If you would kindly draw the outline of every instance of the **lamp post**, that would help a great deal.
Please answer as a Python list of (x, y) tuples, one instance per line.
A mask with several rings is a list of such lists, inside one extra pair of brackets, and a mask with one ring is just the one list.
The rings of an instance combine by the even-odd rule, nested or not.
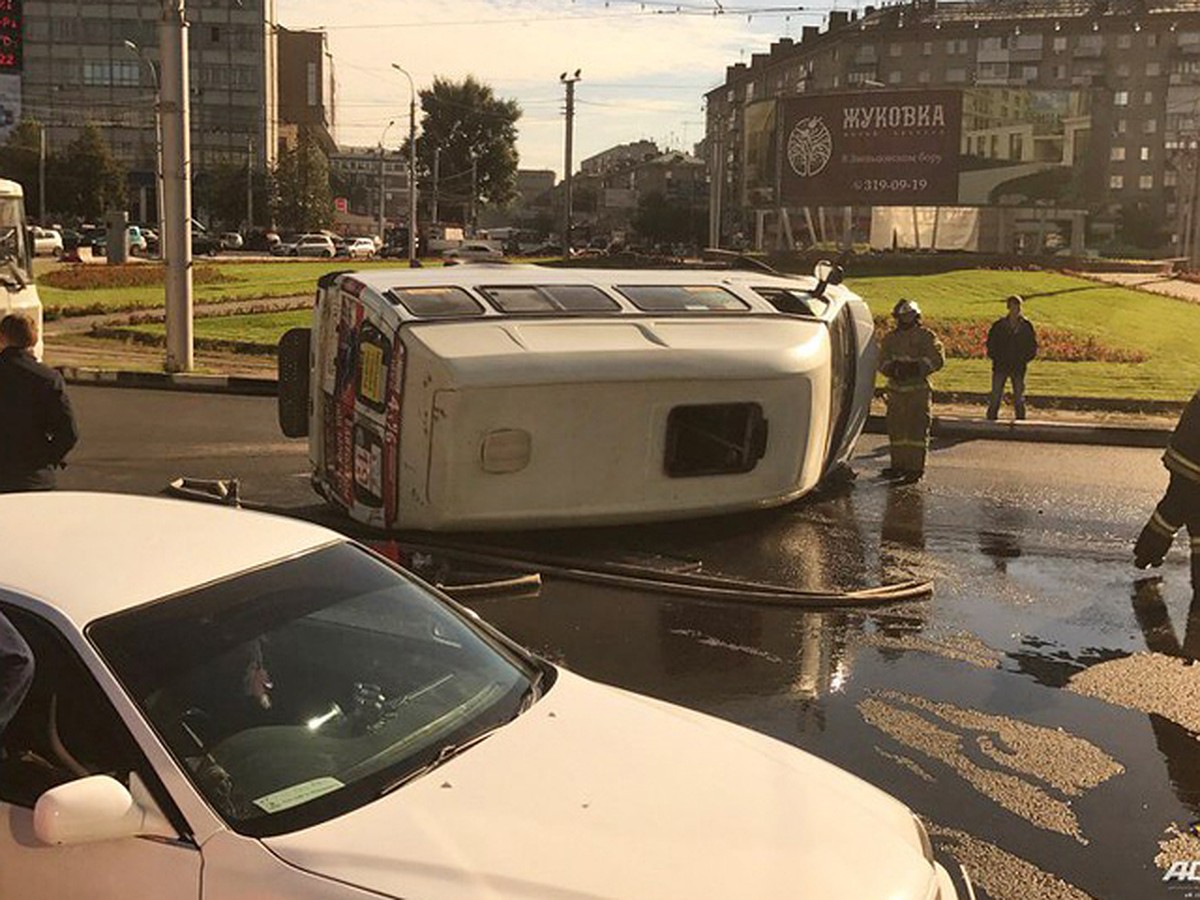
[(565, 86), (566, 119), (564, 173), (564, 211), (562, 244), (564, 260), (569, 260), (571, 253), (572, 185), (574, 105), (574, 93), (575, 83), (580, 80), (581, 70), (576, 68), (572, 76), (565, 72), (560, 75), (560, 80)]
[(420, 265), (417, 258), (417, 203), (416, 162), (416, 98), (414, 82), (410, 74), (395, 62), (391, 67), (407, 77), (410, 89), (409, 122), (409, 242), (408, 253), (410, 268)]
[(380, 180), (379, 187), (380, 194), (379, 201), (379, 237), (381, 241), (386, 241), (386, 197), (385, 150), (384, 141), (388, 132), (396, 122), (390, 119), (380, 136), (379, 143), (380, 164), (379, 171)]
[(146, 57), (143, 51), (137, 43), (128, 39), (124, 41), (124, 46), (138, 57), (139, 61), (145, 65), (151, 74), (155, 92), (155, 116), (156, 138), (155, 155), (156, 177), (156, 210), (158, 223), (160, 257), (164, 256), (165, 242), (163, 206), (164, 199), (163, 170), (163, 154), (161, 92), (158, 70), (153, 61)]

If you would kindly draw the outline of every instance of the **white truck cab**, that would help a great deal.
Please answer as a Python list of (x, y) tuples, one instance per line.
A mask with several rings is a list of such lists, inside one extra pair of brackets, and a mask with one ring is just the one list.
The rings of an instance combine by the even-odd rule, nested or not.
[(34, 351), (40, 361), (43, 352), (42, 327), (42, 306), (32, 275), (32, 248), (25, 218), (23, 187), (16, 182), (0, 179), (0, 317), (15, 312), (23, 312), (33, 317), (37, 324), (39, 339)]

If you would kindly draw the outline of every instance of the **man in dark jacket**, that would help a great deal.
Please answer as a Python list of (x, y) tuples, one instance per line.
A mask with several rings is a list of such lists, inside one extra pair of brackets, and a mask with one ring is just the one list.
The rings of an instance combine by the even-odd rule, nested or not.
[(1026, 417), (1025, 398), (1025, 373), (1027, 365), (1037, 355), (1037, 339), (1032, 323), (1022, 315), (1022, 297), (1015, 295), (1007, 297), (1008, 315), (996, 321), (990, 328), (987, 339), (987, 354), (993, 364), (992, 385), (987, 418), (993, 420), (997, 419), (1006, 381), (1011, 379), (1016, 417), (1020, 420)]
[(1193, 588), (1200, 596), (1200, 389), (1189, 401), (1168, 443), (1162, 462), (1171, 476), (1167, 489), (1138, 538), (1134, 548), (1135, 564), (1138, 568), (1161, 565), (1178, 531), (1186, 526), (1189, 531)]
[(77, 440), (76, 425), (61, 375), (35, 360), (32, 349), (38, 340), (36, 324), (28, 316), (11, 313), (0, 320), (0, 493), (53, 489), (56, 484), (55, 472)]
[(4, 615), (0, 612), (0, 736), (18, 710), (32, 682), (34, 671), (34, 664), (32, 652), (24, 640)]

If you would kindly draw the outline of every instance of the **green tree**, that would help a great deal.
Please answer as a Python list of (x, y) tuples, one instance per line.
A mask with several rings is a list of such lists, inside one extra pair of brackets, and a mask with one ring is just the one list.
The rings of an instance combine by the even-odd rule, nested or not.
[(4, 144), (0, 148), (0, 176), (20, 183), (24, 189), (27, 209), (33, 214), (40, 208), (39, 185), (39, 163), (41, 132), (41, 125), (33, 119), (23, 119), (13, 130)]
[(207, 188), (207, 210), (210, 220), (209, 227), (215, 230), (238, 230), (246, 220), (247, 212), (247, 176), (245, 163), (229, 162), (221, 162), (206, 172)]
[(654, 242), (670, 242), (703, 243), (707, 225), (702, 211), (683, 202), (669, 200), (661, 192), (653, 192), (640, 197), (637, 211), (632, 219), (632, 225), (641, 238)]
[(284, 229), (299, 231), (315, 231), (327, 228), (333, 223), (334, 209), (328, 161), (317, 142), (306, 129), (301, 127), (296, 145), (285, 149), (279, 156), (274, 175), (275, 190), (273, 211), (275, 220)]
[(60, 180), (63, 192), (60, 211), (87, 220), (98, 221), (107, 210), (124, 208), (126, 200), (127, 172), (114, 156), (101, 130), (93, 124), (87, 123), (76, 138), (68, 144), (62, 162), (62, 174)]
[[(472, 165), (475, 164), (475, 197), (482, 205), (503, 206), (515, 197), (516, 174), (518, 163), (516, 124), (522, 113), (516, 100), (503, 100), (496, 97), (491, 87), (468, 75), (461, 83), (435, 76), (432, 88), (420, 91), (422, 114), (422, 134), (418, 141), (418, 179), (426, 180), (432, 177), (435, 154), (439, 154), (439, 183), (442, 196), (470, 197)], [(408, 152), (406, 139), (403, 152)]]

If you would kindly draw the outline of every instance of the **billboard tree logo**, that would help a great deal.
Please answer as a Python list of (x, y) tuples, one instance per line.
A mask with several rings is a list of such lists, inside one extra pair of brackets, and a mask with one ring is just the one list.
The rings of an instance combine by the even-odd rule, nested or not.
[(787, 156), (790, 166), (796, 174), (802, 177), (811, 177), (817, 175), (826, 167), (832, 155), (832, 135), (820, 115), (799, 120), (790, 133), (787, 143)]

